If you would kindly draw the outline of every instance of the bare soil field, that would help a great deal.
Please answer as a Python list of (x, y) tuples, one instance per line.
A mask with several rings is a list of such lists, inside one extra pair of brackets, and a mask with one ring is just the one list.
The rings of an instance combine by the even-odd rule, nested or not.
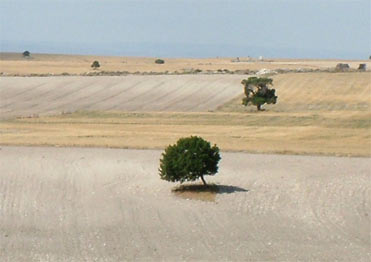
[(212, 58), (196, 59), (174, 58), (164, 58), (166, 64), (155, 64), (156, 58), (136, 57), (118, 57), (96, 56), (68, 55), (42, 54), (31, 54), (31, 57), (24, 58), (21, 53), (0, 53), (0, 72), (7, 74), (17, 74), (21, 75), (40, 74), (60, 74), (64, 73), (73, 74), (81, 74), (92, 71), (91, 65), (93, 61), (98, 60), (101, 66), (99, 70), (115, 72), (118, 71), (125, 71), (130, 73), (141, 72), (169, 72), (171, 73), (188, 71), (192, 69), (199, 69), (204, 71), (211, 70), (222, 70), (226, 69), (231, 71), (240, 70), (259, 70), (263, 68), (270, 69), (296, 69), (300, 68), (305, 69), (323, 69), (334, 68), (337, 63), (348, 63), (352, 69), (357, 69), (360, 63), (366, 63), (367, 68), (371, 68), (371, 62), (368, 60), (322, 60), (297, 59), (266, 59), (260, 62), (256, 59), (240, 58), (239, 62), (236, 62), (236, 58)]
[(125, 111), (164, 111), (199, 112), (213, 110), (237, 96), (241, 93), (241, 76), (227, 75), (201, 75), (157, 76), (136, 76), (130, 75), (117, 77), (106, 76), (92, 77), (34, 77), (30, 78), (18, 77), (6, 77), (0, 78), (0, 118), (23, 116), (59, 114), (63, 112), (73, 112), (80, 110)]
[[(300, 154), (317, 154), (351, 156), (371, 156), (371, 81), (371, 73), (315, 73), (287, 74), (274, 76), (274, 87), (277, 91), (279, 102), (275, 105), (265, 105), (266, 111), (257, 113), (255, 107), (242, 107), (241, 100), (243, 91), (240, 82), (246, 76), (228, 75), (139, 76), (113, 77), (34, 77), (30, 78), (14, 77), (0, 78), (1, 89), (0, 117), (0, 144), (11, 145), (91, 146), (129, 148), (163, 148), (184, 136), (199, 135), (217, 143), (224, 150), (269, 153)], [(22, 118), (14, 119), (15, 115)]]
[(370, 261), (370, 237), (371, 191), (369, 186), (371, 165), (369, 159), (363, 158), (321, 157), (269, 155), (255, 155), (240, 153), (222, 153), (219, 173), (214, 177), (206, 177), (207, 181), (219, 185), (220, 191), (214, 203), (178, 198), (170, 190), (176, 185), (160, 180), (157, 170), (161, 151), (146, 150), (16, 147), (1, 147), (0, 154), (0, 261), (7, 261), (326, 261)]

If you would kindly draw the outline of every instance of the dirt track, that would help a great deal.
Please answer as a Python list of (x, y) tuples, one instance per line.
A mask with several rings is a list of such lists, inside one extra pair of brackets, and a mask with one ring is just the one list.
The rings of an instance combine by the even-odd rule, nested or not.
[(219, 75), (183, 75), (179, 76), (153, 76), (95, 77), (0, 77), (0, 118), (19, 116), (31, 116), (35, 114), (54, 114), (64, 112), (72, 112), (78, 110), (112, 110), (135, 111), (176, 111), (185, 112), (189, 111), (198, 112), (213, 110), (242, 93), (242, 87), (240, 83), (243, 76)]
[(217, 196), (216, 203), (180, 199), (173, 196), (170, 191), (173, 184), (160, 180), (157, 171), (160, 151), (66, 148), (46, 148), (2, 147), (0, 151), (0, 261), (121, 261), (125, 260), (170, 261), (190, 260), (227, 261), (336, 261), (370, 261), (371, 164), (368, 158), (305, 157), (301, 156), (253, 155), (238, 153), (223, 153), (219, 175), (207, 180), (222, 185), (222, 193)]

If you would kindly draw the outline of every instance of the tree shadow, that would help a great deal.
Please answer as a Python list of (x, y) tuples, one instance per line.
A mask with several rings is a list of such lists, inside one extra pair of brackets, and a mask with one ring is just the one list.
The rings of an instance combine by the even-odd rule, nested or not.
[(216, 193), (223, 194), (229, 194), (237, 192), (248, 192), (249, 190), (239, 187), (235, 186), (223, 185), (217, 185), (218, 189), (218, 192)]
[(229, 194), (237, 192), (248, 192), (248, 190), (240, 187), (225, 185), (221, 185), (211, 184), (207, 185), (199, 184), (183, 184), (172, 189), (172, 191), (176, 196), (188, 199), (191, 199), (214, 202), (217, 194)]

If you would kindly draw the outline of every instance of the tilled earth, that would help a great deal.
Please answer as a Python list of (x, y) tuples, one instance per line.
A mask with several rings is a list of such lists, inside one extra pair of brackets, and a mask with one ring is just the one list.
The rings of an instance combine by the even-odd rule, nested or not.
[(242, 93), (241, 79), (246, 76), (224, 75), (186, 75), (136, 76), (130, 75), (118, 77), (107, 76), (91, 77), (4, 77), (0, 78), (0, 118), (25, 117), (37, 115), (46, 115), (73, 112), (79, 110), (124, 111), (160, 111), (199, 112), (213, 110)]
[(178, 198), (170, 192), (175, 185), (159, 179), (158, 170), (161, 151), (86, 148), (14, 147), (0, 147), (0, 261), (172, 261), (302, 261), (370, 261), (371, 201), (371, 163), (369, 158), (350, 158), (305, 156), (259, 155), (240, 153), (223, 153), (218, 175), (206, 178), (208, 182), (220, 185), (220, 191), (214, 203)]

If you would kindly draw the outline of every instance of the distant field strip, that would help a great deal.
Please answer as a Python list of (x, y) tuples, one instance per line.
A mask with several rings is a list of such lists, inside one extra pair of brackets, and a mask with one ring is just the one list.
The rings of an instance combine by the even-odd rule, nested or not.
[(240, 94), (242, 89), (240, 83), (242, 76), (219, 75), (215, 76), (201, 75), (183, 75), (181, 76), (135, 76), (113, 77), (6, 77), (0, 78), (0, 118), (49, 114), (57, 114), (63, 112), (73, 112), (79, 110), (93, 110), (144, 111), (154, 111), (201, 112), (213, 110)]

